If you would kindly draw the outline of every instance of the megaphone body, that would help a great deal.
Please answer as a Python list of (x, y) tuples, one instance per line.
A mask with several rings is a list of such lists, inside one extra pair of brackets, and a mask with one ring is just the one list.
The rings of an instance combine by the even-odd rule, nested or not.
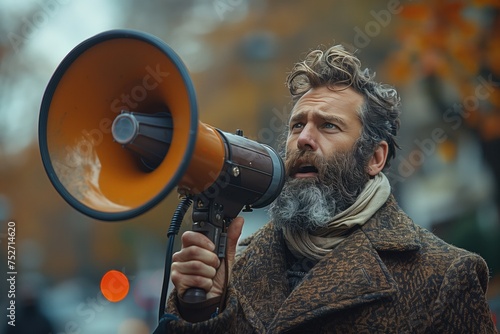
[[(39, 142), (42, 160), (49, 179), (60, 194), (72, 207), (93, 218), (106, 221), (124, 220), (140, 215), (157, 204), (176, 187), (180, 194), (194, 197), (193, 217), (194, 227), (214, 238), (220, 226), (224, 226), (245, 207), (263, 207), (271, 203), (281, 191), (285, 177), (283, 162), (277, 153), (270, 147), (245, 138), (240, 134), (227, 133), (199, 121), (195, 92), (186, 68), (175, 52), (158, 38), (141, 32), (126, 30), (112, 30), (92, 37), (75, 47), (62, 61), (49, 82), (42, 101), (39, 120)], [(216, 231), (206, 231), (206, 221), (216, 227)]]

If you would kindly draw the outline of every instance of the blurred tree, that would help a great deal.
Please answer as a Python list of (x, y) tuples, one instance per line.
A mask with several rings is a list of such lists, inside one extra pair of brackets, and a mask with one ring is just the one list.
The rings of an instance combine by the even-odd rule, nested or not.
[(26, 148), (36, 138), (32, 130), (36, 118), (32, 117), (32, 110), (26, 107), (38, 99), (38, 94), (27, 94), (28, 90), (33, 87), (32, 83), (42, 80), (38, 68), (44, 65), (45, 59), (39, 56), (34, 60), (24, 49), (36, 35), (40, 27), (43, 27), (48, 16), (44, 16), (39, 14), (47, 15), (42, 9), (44, 4), (50, 1), (39, 3), (25, 4), (15, 8), (8, 8), (5, 4), (0, 12), (0, 134), (0, 155), (4, 168), (9, 162), (6, 156)]
[[(500, 190), (500, 111), (500, 3), (496, 0), (458, 0), (454, 1), (442, 0), (425, 0), (419, 3), (404, 4), (398, 20), (396, 49), (388, 58), (384, 66), (392, 81), (401, 85), (412, 82), (420, 82), (425, 89), (429, 99), (439, 114), (440, 126), (447, 131), (448, 140), (443, 143), (438, 151), (446, 161), (453, 160), (457, 150), (454, 141), (460, 131), (468, 131), (474, 133), (480, 140), (485, 161), (490, 167), (495, 179), (495, 190)], [(492, 258), (492, 265), (500, 268), (498, 254), (489, 254), (485, 247), (479, 245), (484, 238), (471, 243), (469, 237), (469, 242), (460, 246), (473, 250), (482, 247), (482, 255)], [(456, 232), (456, 240), (459, 244), (464, 240), (463, 233)], [(500, 212), (500, 195), (496, 195), (497, 217)], [(492, 224), (498, 240), (498, 220)]]

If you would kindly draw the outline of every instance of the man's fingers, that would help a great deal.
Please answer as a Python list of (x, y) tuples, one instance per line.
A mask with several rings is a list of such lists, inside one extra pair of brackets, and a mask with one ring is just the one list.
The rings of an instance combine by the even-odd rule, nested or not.
[(204, 277), (212, 279), (216, 274), (216, 268), (199, 261), (189, 261), (187, 262), (174, 262), (172, 265), (172, 270), (184, 275), (195, 275)]
[(195, 275), (184, 275), (175, 270), (172, 270), (171, 279), (175, 286), (180, 296), (184, 294), (187, 289), (197, 287), (195, 288), (200, 288), (206, 290), (204, 291), (208, 291), (213, 287), (213, 282), (212, 278), (208, 278), (203, 276)]
[(181, 262), (198, 261), (203, 263), (214, 268), (218, 268), (220, 264), (220, 261), (216, 254), (206, 249), (196, 246), (191, 246), (184, 248), (178, 252), (174, 253), (172, 260), (174, 262)]
[(217, 270), (212, 266), (208, 265), (203, 262), (195, 260), (190, 261), (182, 262), (173, 262), (171, 268), (171, 279), (178, 291), (179, 295), (183, 295), (186, 289), (194, 287), (200, 288), (209, 292), (213, 285), (213, 278), (215, 277)]
[(191, 231), (187, 231), (182, 234), (182, 235), (181, 239), (183, 248), (186, 247), (192, 246), (196, 246), (207, 249), (207, 250), (214, 251), (215, 247), (214, 243), (207, 237), (204, 235), (198, 232)]
[[(187, 289), (193, 287), (201, 288), (207, 291), (207, 295), (221, 295), (224, 282), (224, 271), (228, 269), (221, 265), (221, 261), (214, 252), (215, 244), (204, 235), (200, 233), (192, 231), (188, 231), (182, 234), (182, 249), (174, 254), (172, 259), (173, 261), (171, 269), (171, 279), (177, 289), (179, 296), (182, 296)], [(229, 269), (234, 261), (236, 246), (239, 238), (241, 234), (244, 221), (242, 217), (236, 217), (231, 223), (228, 228), (227, 235), (227, 255), (229, 262)]]

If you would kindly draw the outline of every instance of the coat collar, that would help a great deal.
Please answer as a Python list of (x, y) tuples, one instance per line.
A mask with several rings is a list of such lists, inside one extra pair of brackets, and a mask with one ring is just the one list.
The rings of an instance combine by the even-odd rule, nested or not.
[[(379, 255), (377, 251), (414, 251), (420, 248), (418, 236), (411, 221), (399, 208), (391, 194), (387, 202), (363, 227), (354, 229), (351, 235), (326, 256), (313, 268), (308, 273), (301, 283), (289, 294), (286, 272), (286, 260), (282, 250), (285, 246), (281, 232), (277, 231), (270, 225), (263, 228), (255, 238), (255, 243), (250, 245), (242, 257), (235, 265), (234, 287), (247, 317), (256, 329), (280, 332), (289, 329), (326, 314), (343, 310), (383, 298), (389, 298), (397, 292), (397, 285)], [(324, 284), (328, 282), (335, 282), (335, 284)]]
[(373, 217), (362, 226), (362, 230), (370, 241), (373, 247), (378, 251), (416, 251), (420, 249), (421, 243), (413, 221), (401, 209), (398, 205), (392, 193), (386, 202), (377, 212)]

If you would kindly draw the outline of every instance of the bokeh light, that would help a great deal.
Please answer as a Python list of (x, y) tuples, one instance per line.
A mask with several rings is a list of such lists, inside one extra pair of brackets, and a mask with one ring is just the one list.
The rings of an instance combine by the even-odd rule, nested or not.
[(129, 282), (126, 276), (122, 272), (115, 270), (110, 270), (104, 274), (101, 280), (100, 288), (102, 293), (106, 299), (112, 302), (118, 302), (124, 299), (127, 295), (130, 287)]

